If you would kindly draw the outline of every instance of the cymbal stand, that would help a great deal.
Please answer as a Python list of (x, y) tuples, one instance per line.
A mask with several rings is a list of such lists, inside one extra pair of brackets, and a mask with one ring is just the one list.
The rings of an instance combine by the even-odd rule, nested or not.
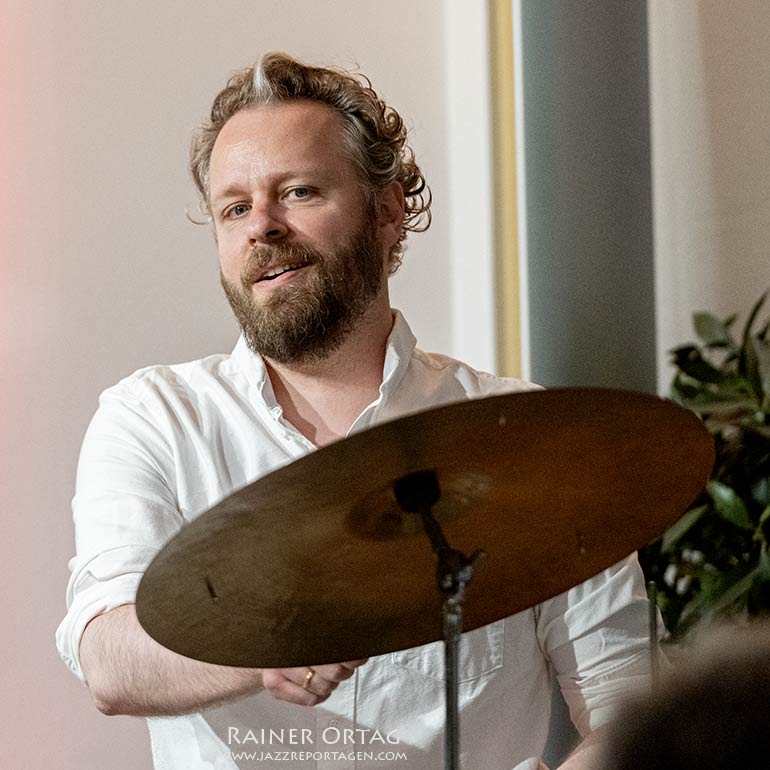
[(462, 630), (462, 606), (466, 589), (472, 576), (473, 563), (484, 552), (477, 550), (469, 558), (448, 544), (439, 523), (433, 515), (432, 508), (440, 498), (440, 487), (434, 471), (421, 471), (398, 479), (394, 484), (394, 490), (397, 501), (405, 512), (419, 513), (425, 532), (429, 539), (437, 560), (436, 575), (438, 588), (443, 600), (442, 608), (445, 662), (445, 702), (446, 712), (445, 735), (445, 770), (459, 770), (459, 692), (458, 669), (459, 643)]

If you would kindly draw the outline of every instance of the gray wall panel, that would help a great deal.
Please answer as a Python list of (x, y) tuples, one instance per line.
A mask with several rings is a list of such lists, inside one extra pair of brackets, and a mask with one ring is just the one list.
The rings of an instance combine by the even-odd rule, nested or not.
[(655, 392), (655, 341), (646, 8), (645, 1), (603, 2), (596, 0), (523, 0), (522, 12), (525, 142), (532, 379), (547, 386), (572, 385), (611, 386)]

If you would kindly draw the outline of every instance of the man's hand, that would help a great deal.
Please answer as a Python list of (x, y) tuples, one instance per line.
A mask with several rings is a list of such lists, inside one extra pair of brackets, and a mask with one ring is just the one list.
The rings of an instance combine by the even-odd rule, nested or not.
[(327, 699), (339, 684), (352, 676), (356, 668), (364, 664), (369, 659), (363, 659), (344, 663), (277, 669), (262, 669), (262, 685), (274, 698), (299, 705), (310, 706), (318, 705)]
[(608, 731), (608, 725), (604, 724), (596, 728), (583, 739), (563, 764), (559, 766), (558, 770), (592, 770), (603, 765), (603, 761), (606, 746)]

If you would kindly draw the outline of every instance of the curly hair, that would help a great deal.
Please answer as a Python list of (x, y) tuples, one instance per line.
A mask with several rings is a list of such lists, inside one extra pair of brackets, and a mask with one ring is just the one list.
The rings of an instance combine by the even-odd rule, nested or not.
[(369, 206), (390, 183), (397, 181), (402, 187), (407, 205), (400, 237), (390, 252), (390, 273), (395, 272), (400, 265), (407, 233), (426, 230), (430, 224), (431, 192), (415, 160), (413, 151), (407, 143), (407, 130), (400, 115), (375, 93), (368, 78), (339, 69), (308, 66), (281, 52), (272, 52), (263, 56), (255, 66), (236, 71), (214, 100), (209, 118), (193, 134), (190, 152), (190, 170), (201, 197), (202, 206), (210, 215), (209, 198), (209, 169), (212, 150), (218, 134), (227, 121), (239, 111), (263, 105), (300, 100), (316, 101), (331, 107), (343, 118), (343, 140), (350, 159), (359, 173)]

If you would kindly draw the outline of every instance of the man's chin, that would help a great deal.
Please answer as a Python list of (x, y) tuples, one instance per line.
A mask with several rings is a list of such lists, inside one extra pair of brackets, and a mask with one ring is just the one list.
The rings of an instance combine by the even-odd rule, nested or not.
[(306, 334), (298, 335), (268, 335), (262, 330), (257, 334), (248, 329), (243, 329), (244, 336), (249, 347), (253, 352), (272, 362), (286, 366), (306, 366), (324, 362), (340, 346), (342, 339), (337, 336), (324, 335), (310, 336)]

